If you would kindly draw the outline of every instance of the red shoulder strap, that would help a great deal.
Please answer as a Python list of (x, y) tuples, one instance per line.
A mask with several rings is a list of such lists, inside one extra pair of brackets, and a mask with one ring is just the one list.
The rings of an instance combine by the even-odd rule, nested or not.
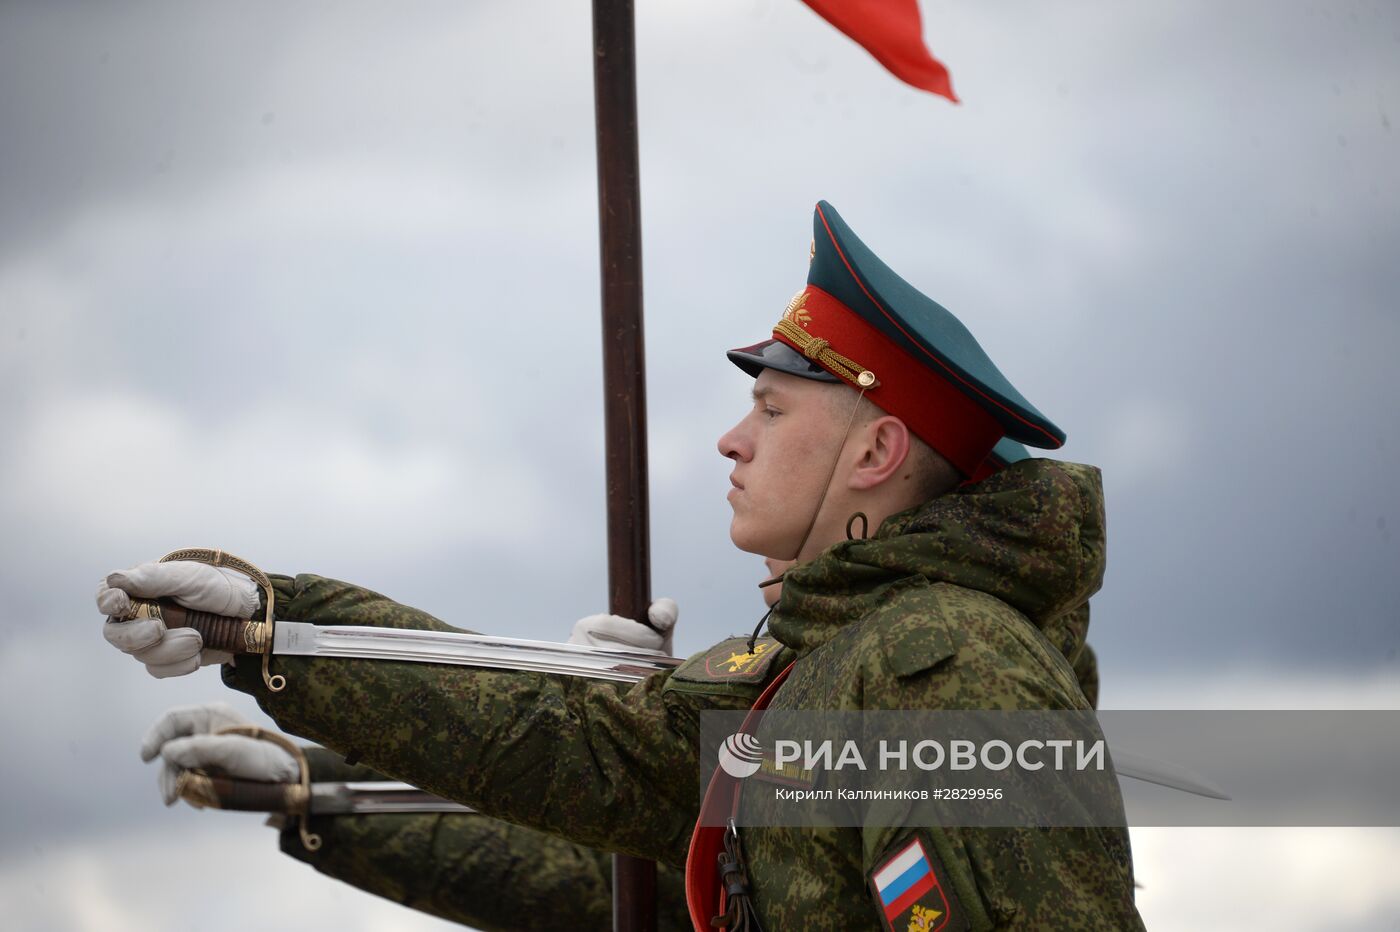
[[(736, 810), (743, 782), (716, 767), (712, 774), (702, 804), (700, 816), (693, 832), (686, 864), (686, 894), (691, 920), (697, 932), (711, 932), (710, 919), (722, 912), (721, 884), (718, 868), (718, 856), (723, 849), (724, 823)], [(752, 734), (767, 707), (796, 662), (783, 669), (765, 689), (751, 708), (740, 728), (743, 732)]]

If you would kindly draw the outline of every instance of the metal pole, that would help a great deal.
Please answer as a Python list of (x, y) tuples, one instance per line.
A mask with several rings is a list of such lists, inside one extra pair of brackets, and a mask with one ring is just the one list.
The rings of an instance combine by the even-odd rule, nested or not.
[[(610, 612), (644, 622), (650, 599), (649, 527), (639, 179), (635, 64), (634, 12), (632, 0), (593, 0), (594, 77), (601, 258), (609, 590)], [(655, 932), (657, 918), (655, 864), (645, 860), (615, 854), (613, 866), (614, 929), (618, 932)]]

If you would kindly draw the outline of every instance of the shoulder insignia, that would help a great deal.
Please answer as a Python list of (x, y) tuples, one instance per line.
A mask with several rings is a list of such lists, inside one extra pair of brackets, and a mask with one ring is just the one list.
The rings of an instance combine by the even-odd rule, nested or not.
[(968, 918), (961, 910), (953, 892), (943, 884), (946, 874), (932, 849), (916, 834), (904, 844), (891, 849), (892, 853), (876, 864), (869, 877), (870, 887), (881, 913), (883, 929), (887, 932), (951, 932), (970, 929)]
[(756, 696), (755, 689), (760, 688), (770, 678), (781, 655), (787, 655), (781, 644), (773, 638), (761, 638), (755, 644), (753, 654), (748, 651), (748, 637), (741, 636), (728, 639), (690, 657), (672, 673), (667, 687), (690, 692), (712, 693), (737, 697)]
[(705, 673), (712, 679), (727, 679), (743, 677), (747, 675), (763, 675), (780, 645), (775, 639), (764, 638), (756, 641), (751, 653), (743, 639), (725, 642), (706, 655), (704, 662)]

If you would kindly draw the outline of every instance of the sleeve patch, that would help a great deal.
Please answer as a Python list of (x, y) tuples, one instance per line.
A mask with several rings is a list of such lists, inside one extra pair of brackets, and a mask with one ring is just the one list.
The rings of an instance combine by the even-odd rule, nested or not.
[(944, 886), (943, 879), (946, 875), (934, 852), (916, 835), (905, 844), (891, 849), (893, 853), (877, 863), (869, 877), (869, 885), (882, 918), (882, 928), (889, 932), (951, 932), (971, 929), (968, 917), (961, 909), (952, 890)]
[(781, 651), (781, 646), (774, 638), (761, 638), (755, 643), (753, 653), (749, 652), (747, 638), (740, 637), (727, 640), (688, 660), (672, 674), (674, 679), (695, 682), (718, 682), (757, 683), (765, 680), (773, 661)]

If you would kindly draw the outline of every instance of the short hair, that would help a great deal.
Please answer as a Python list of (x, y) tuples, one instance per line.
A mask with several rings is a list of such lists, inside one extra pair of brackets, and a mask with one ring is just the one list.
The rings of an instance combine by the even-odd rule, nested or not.
[[(910, 430), (910, 449), (901, 472), (912, 484), (913, 493), (918, 503), (926, 502), (956, 488), (965, 478), (949, 460)], [(856, 389), (843, 385), (833, 385), (840, 390), (827, 393), (829, 412), (843, 424), (852, 416), (850, 404)], [(863, 424), (889, 414), (864, 395), (860, 395), (855, 418)]]

